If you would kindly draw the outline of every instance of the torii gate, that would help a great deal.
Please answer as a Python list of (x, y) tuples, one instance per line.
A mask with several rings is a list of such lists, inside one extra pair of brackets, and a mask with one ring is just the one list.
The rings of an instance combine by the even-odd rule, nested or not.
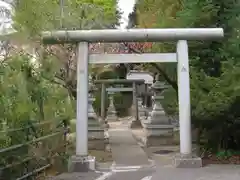
[[(89, 168), (89, 162), (93, 162), (95, 159), (88, 158), (88, 78), (88, 63), (99, 64), (122, 63), (142, 63), (159, 62), (163, 63), (168, 62), (177, 62), (178, 70), (178, 90), (180, 133), (180, 155), (175, 160), (176, 165), (179, 167), (188, 167), (196, 163), (192, 154), (191, 127), (190, 100), (189, 60), (187, 40), (214, 40), (224, 38), (224, 33), (222, 28), (178, 28), (176, 29), (127, 29), (123, 30), (115, 29), (93, 30), (81, 30), (67, 31), (63, 30), (59, 31), (48, 31), (42, 33), (42, 39), (44, 43), (54, 44), (65, 43), (78, 43), (77, 54), (78, 63), (77, 64), (77, 110), (76, 135), (76, 155), (73, 159), (74, 167), (78, 166), (77, 163), (81, 162), (84, 166)], [(155, 53), (133, 54), (89, 54), (89, 50), (88, 47), (89, 43), (101, 42), (105, 42), (109, 43), (114, 42), (134, 42), (132, 41), (143, 42), (177, 41), (176, 53)], [(76, 169), (74, 170), (78, 171), (81, 169)]]

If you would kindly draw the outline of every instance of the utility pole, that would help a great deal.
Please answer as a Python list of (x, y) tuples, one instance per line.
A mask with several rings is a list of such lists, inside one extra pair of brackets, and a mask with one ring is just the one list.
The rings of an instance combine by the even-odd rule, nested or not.
[(63, 24), (64, 12), (64, 0), (60, 0), (60, 28), (63, 28)]

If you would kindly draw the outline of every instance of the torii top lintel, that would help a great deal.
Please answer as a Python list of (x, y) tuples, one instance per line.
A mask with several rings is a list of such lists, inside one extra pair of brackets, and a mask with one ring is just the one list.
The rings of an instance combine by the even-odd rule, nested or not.
[(132, 83), (140, 84), (144, 84), (145, 80), (143, 79), (98, 79), (100, 80), (95, 80), (94, 83), (99, 84), (134, 84)]
[(171, 29), (166, 28), (162, 29), (114, 29), (92, 30), (72, 30), (46, 31), (42, 33), (42, 41), (47, 44), (71, 43), (84, 42), (92, 42), (90, 43), (99, 42), (104, 42), (108, 43), (115, 42), (150, 42), (167, 41), (190, 40), (215, 40), (220, 39), (224, 37), (224, 32), (222, 28), (179, 28)]

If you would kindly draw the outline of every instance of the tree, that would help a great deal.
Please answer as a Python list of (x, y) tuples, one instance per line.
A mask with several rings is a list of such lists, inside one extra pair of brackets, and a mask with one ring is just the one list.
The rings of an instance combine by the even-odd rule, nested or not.
[[(40, 152), (36, 152), (36, 148), (41, 149), (38, 142), (30, 143), (33, 140), (42, 136), (51, 134), (56, 131), (53, 127), (62, 125), (63, 117), (67, 120), (72, 119), (75, 115), (74, 110), (67, 91), (61, 86), (53, 84), (41, 76), (40, 69), (30, 62), (30, 57), (23, 55), (16, 56), (13, 56), (6, 61), (0, 63), (0, 92), (1, 90), (0, 99), (0, 132), (1, 130), (0, 145), (1, 148), (9, 148), (7, 152), (2, 151), (0, 160), (1, 166), (7, 168), (2, 168), (1, 178), (6, 179), (16, 179), (19, 174), (26, 173), (32, 168), (35, 169), (37, 164), (39, 166), (41, 160), (39, 160)], [(49, 155), (53, 152), (52, 147), (57, 148), (52, 142), (50, 147), (47, 140), (41, 142), (44, 146), (44, 155)], [(9, 166), (9, 164), (14, 164), (20, 162), (19, 166)], [(24, 165), (24, 163), (28, 163), (28, 170)], [(26, 159), (23, 164), (19, 160)], [(15, 147), (14, 152), (10, 150)], [(31, 156), (30, 160), (25, 158)], [(60, 137), (55, 137), (53, 141)], [(35, 153), (32, 154), (32, 149)], [(24, 147), (20, 145), (25, 144)], [(60, 134), (60, 135), (62, 139), (62, 134)], [(33, 161), (34, 159), (34, 163), (30, 163)]]
[[(40, 32), (44, 30), (50, 30), (62, 28), (65, 29), (83, 29), (102, 28), (106, 26), (110, 26), (113, 28), (118, 24), (118, 20), (120, 13), (116, 9), (116, 0), (109, 0), (105, 1), (97, 0), (75, 0), (73, 1), (69, 0), (65, 0), (62, 8), (60, 5), (59, 0), (46, 0), (42, 1), (32, 0), (19, 1), (15, 8), (16, 11), (14, 16), (15, 24), (17, 30), (26, 34), (34, 36)], [(61, 13), (61, 9), (63, 8), (63, 13)]]
[(97, 0), (64, 0), (63, 14), (60, 13), (61, 9), (58, 0), (46, 0), (42, 1), (32, 0), (27, 0), (25, 1), (19, 1), (15, 7), (16, 13), (15, 11), (14, 21), (15, 27), (18, 32), (14, 37), (14, 38), (18, 37), (18, 41), (30, 43), (35, 49), (35, 51), (38, 55), (38, 62), (42, 68), (42, 75), (47, 79), (58, 84), (59, 84), (68, 89), (69, 95), (70, 93), (74, 99), (76, 96), (76, 54), (75, 56), (76, 45), (69, 44), (63, 45), (54, 45), (44, 46), (40, 43), (36, 41), (40, 32), (44, 30), (63, 29), (90, 29), (114, 28), (118, 24), (118, 20), (120, 16), (120, 12), (117, 11), (116, 5), (116, 0), (109, 0), (105, 1)]
[[(86, 1), (75, 1), (65, 0), (64, 14), (61, 25), (60, 20), (60, 8), (57, 0), (46, 0), (42, 1), (32, 0), (26, 0), (15, 3), (14, 27), (18, 32), (3, 38), (10, 41), (6, 41), (7, 56), (0, 60), (0, 107), (0, 131), (9, 129), (26, 127), (26, 125), (45, 120), (59, 120), (56, 125), (60, 124), (63, 117), (68, 120), (75, 117), (75, 107), (72, 100), (69, 95), (75, 96), (75, 84), (76, 75), (75, 64), (76, 64), (74, 51), (75, 45), (63, 45), (45, 46), (38, 42), (39, 34), (42, 30), (63, 29), (79, 29), (102, 28), (106, 26), (113, 28), (117, 21), (117, 15), (115, 7), (115, 1), (111, 0), (107, 1), (92, 0)], [(42, 135), (53, 131), (52, 127), (45, 126), (41, 127), (34, 132), (30, 132), (34, 127), (30, 131), (26, 130), (22, 130), (19, 132), (10, 132), (4, 133), (0, 138), (0, 146), (4, 148), (14, 145), (18, 145), (37, 138)], [(1, 155), (0, 161), (3, 166), (9, 164), (15, 164), (17, 158), (25, 159), (31, 155), (34, 150), (34, 158), (37, 153), (35, 148), (37, 142), (32, 145), (28, 142), (26, 147), (25, 144), (19, 151), (14, 149), (14, 160), (8, 156), (11, 153)], [(45, 143), (49, 142), (42, 142), (46, 155), (52, 156), (52, 149), (46, 149)], [(16, 179), (14, 173), (1, 173), (8, 175), (2, 179)], [(32, 54), (33, 48), (37, 56), (37, 60), (33, 59), (34, 54)], [(20, 164), (22, 171), (28, 173), (29, 169), (27, 170)], [(37, 158), (30, 160), (38, 163)], [(28, 45), (27, 50), (22, 46)], [(31, 163), (32, 167), (36, 163)], [(53, 148), (52, 142), (50, 147)], [(36, 169), (36, 167), (31, 168)]]
[[(175, 27), (178, 25), (175, 21), (176, 12), (180, 5), (180, 1), (169, 1), (143, 0), (139, 0), (135, 5), (134, 10), (129, 16), (129, 27), (142, 28), (158, 28), (171, 27)], [(176, 66), (171, 64), (172, 63), (166, 64), (168, 63), (162, 64), (151, 63), (149, 64), (144, 64), (141, 68), (147, 69), (151, 68), (151, 72), (160, 72), (165, 79), (173, 88), (177, 92), (178, 89), (176, 81), (177, 81), (176, 70)], [(170, 52), (174, 50), (174, 44), (172, 43), (157, 43), (141, 43), (135, 42), (137, 43), (132, 43), (129, 46), (132, 52), (136, 53), (151, 52)]]
[[(238, 61), (239, 57), (239, 12), (240, 11), (239, 2), (230, 0), (226, 1), (219, 1), (213, 0), (207, 1), (181, 0), (179, 1), (139, 0), (136, 4), (135, 10), (132, 16), (134, 21), (137, 28), (152, 28), (197, 27), (223, 27), (225, 32), (225, 37), (222, 41), (206, 42), (189, 42), (190, 57), (191, 95), (192, 115), (192, 119), (195, 126), (201, 129), (201, 136), (209, 139), (205, 145), (215, 150), (224, 149), (236, 149), (240, 147), (239, 136), (239, 116), (236, 107), (240, 104), (239, 99), (236, 95), (238, 92), (239, 83), (238, 79), (239, 63)], [(160, 67), (158, 70), (172, 87), (177, 91), (177, 85), (176, 70), (173, 66), (166, 64), (158, 64), (154, 67)], [(152, 48), (144, 51), (159, 52), (170, 52), (174, 50), (176, 45), (174, 43), (154, 44)], [(172, 98), (164, 102), (170, 104), (174, 101)], [(152, 68), (153, 65), (145, 68)]]
[[(8, 122), (8, 126), (11, 127), (19, 126), (24, 121), (28, 121), (33, 119), (38, 120), (51, 119), (55, 117), (54, 113), (52, 112), (55, 108), (55, 112), (59, 111), (66, 111), (64, 110), (59, 110), (62, 108), (67, 108), (66, 104), (70, 104), (67, 102), (60, 104), (56, 101), (68, 101), (69, 97), (66, 89), (59, 85), (53, 84), (41, 76), (41, 69), (35, 66), (29, 61), (29, 57), (25, 56), (14, 56), (6, 62), (0, 63), (1, 75), (0, 91), (2, 92), (0, 97), (1, 109), (1, 120)], [(56, 106), (57, 103), (60, 106)], [(71, 109), (69, 112), (73, 112)], [(59, 97), (55, 96), (59, 95)]]
[[(190, 45), (191, 50), (190, 52), (191, 57), (196, 57), (200, 58), (193, 62), (199, 69), (203, 69), (206, 74), (210, 76), (220, 76), (222, 72), (221, 64), (228, 61), (232, 59), (236, 62), (235, 58), (239, 57), (239, 53), (236, 47), (238, 47), (240, 42), (238, 37), (239, 35), (238, 29), (239, 29), (239, 11), (240, 6), (239, 2), (231, 0), (225, 1), (218, 1), (214, 0), (208, 1), (197, 1), (185, 0), (182, 7), (181, 11), (178, 12), (177, 20), (181, 22), (180, 27), (222, 27), (224, 30), (224, 34), (225, 38), (220, 42), (213, 41), (215, 42), (194, 43)], [(199, 49), (203, 49), (200, 52)]]
[[(192, 79), (192, 89), (196, 88), (192, 94), (194, 103), (192, 108), (193, 110), (193, 121), (205, 131), (202, 135), (207, 137), (209, 140), (207, 145), (216, 150), (223, 149), (239, 149), (239, 127), (238, 113), (236, 109), (240, 102), (236, 95), (238, 90), (239, 82), (234, 80), (238, 77), (239, 63), (235, 60), (239, 58), (239, 53), (238, 49), (240, 41), (238, 37), (240, 4), (236, 1), (228, 0), (230, 1), (195, 1), (187, 0), (183, 2), (182, 8), (177, 15), (177, 20), (181, 22), (180, 27), (220, 27), (224, 28), (225, 37), (222, 41), (214, 42), (196, 42), (190, 44), (190, 48), (191, 66), (193, 70), (198, 76)], [(197, 103), (197, 99), (201, 101)]]

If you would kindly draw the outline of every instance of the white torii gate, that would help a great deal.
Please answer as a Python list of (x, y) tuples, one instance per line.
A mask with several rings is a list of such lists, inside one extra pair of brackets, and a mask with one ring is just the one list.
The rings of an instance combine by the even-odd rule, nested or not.
[[(179, 28), (177, 29), (134, 29), (118, 30), (114, 29), (108, 30), (85, 30), (42, 32), (42, 38), (43, 42), (51, 44), (66, 43), (78, 43), (77, 56), (78, 63), (77, 68), (77, 111), (76, 134), (77, 134), (76, 141), (76, 156), (81, 157), (88, 157), (88, 77), (88, 63), (99, 64), (122, 63), (140, 63), (159, 62), (163, 63), (168, 62), (176, 62), (178, 67), (178, 89), (180, 132), (180, 154), (186, 157), (191, 156), (192, 152), (191, 129), (190, 98), (189, 62), (187, 40), (214, 40), (224, 38), (224, 33), (222, 28)], [(132, 41), (142, 42), (177, 41), (176, 53), (160, 53), (152, 54), (154, 53), (132, 54), (89, 54), (89, 50), (88, 47), (89, 43), (100, 42), (134, 42)]]

